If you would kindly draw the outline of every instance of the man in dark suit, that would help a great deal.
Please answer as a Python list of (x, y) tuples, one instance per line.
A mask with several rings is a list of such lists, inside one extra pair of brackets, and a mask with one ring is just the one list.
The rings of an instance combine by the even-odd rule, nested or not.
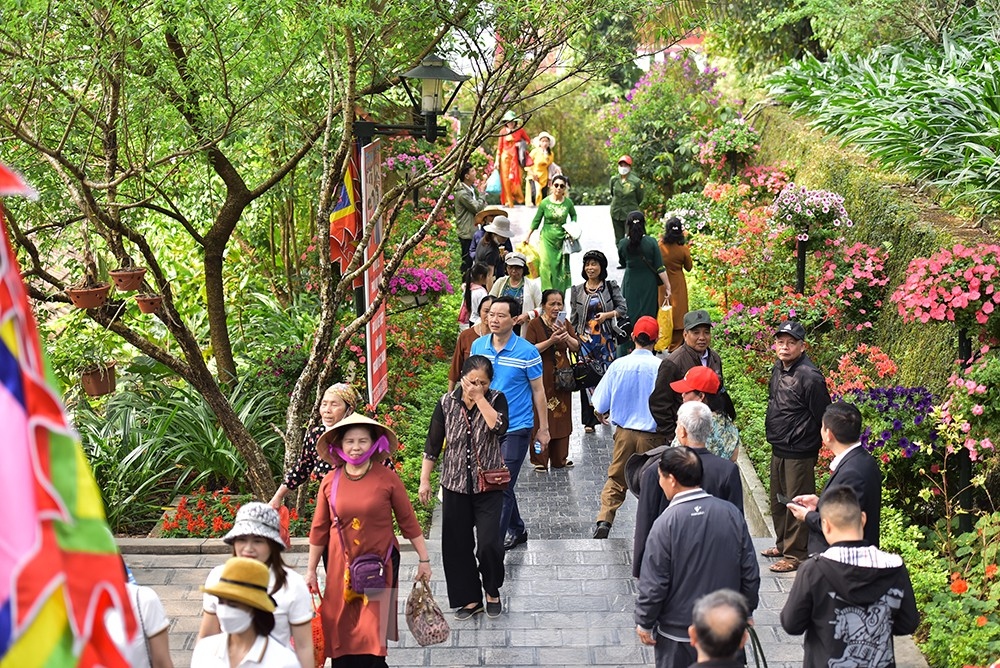
[[(734, 462), (718, 457), (704, 446), (713, 429), (713, 416), (707, 405), (699, 401), (690, 401), (683, 404), (678, 411), (676, 435), (680, 445), (688, 446), (699, 456), (703, 470), (701, 489), (713, 496), (731, 502), (742, 514), (743, 510), (743, 489), (738, 467)], [(654, 464), (639, 473), (640, 479), (634, 543), (633, 576), (639, 577), (647, 538), (654, 522), (670, 504), (670, 500), (664, 495), (658, 484), (658, 469)], [(659, 451), (655, 457), (657, 462), (668, 446), (661, 446), (645, 454)], [(634, 455), (636, 464), (643, 460)]]
[(810, 555), (824, 551), (829, 546), (821, 530), (820, 514), (816, 510), (825, 491), (838, 487), (851, 487), (866, 518), (863, 535), (865, 542), (879, 548), (881, 489), (882, 476), (877, 462), (859, 443), (862, 419), (859, 409), (852, 404), (841, 401), (828, 405), (822, 417), (821, 435), (824, 445), (831, 449), (834, 455), (831, 465), (832, 474), (819, 497), (813, 494), (796, 496), (788, 507), (791, 513), (801, 521), (805, 521), (810, 530), (808, 544)]

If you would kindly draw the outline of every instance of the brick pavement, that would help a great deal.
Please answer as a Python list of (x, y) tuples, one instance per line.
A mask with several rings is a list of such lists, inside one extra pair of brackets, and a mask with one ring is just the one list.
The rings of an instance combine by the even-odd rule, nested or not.
[[(506, 612), (496, 620), (481, 615), (464, 622), (450, 620), (453, 634), (445, 644), (427, 648), (417, 647), (401, 619), (401, 642), (390, 646), (388, 660), (390, 666), (619, 666), (653, 664), (652, 649), (639, 645), (632, 620), (635, 586), (631, 573), (632, 534), (634, 529), (635, 500), (630, 494), (620, 510), (608, 541), (590, 539), (612, 445), (610, 427), (598, 427), (596, 434), (584, 434), (577, 419), (569, 450), (575, 468), (542, 474), (526, 466), (518, 483), (519, 498), (530, 540), (506, 555), (507, 579), (501, 593)], [(212, 567), (226, 559), (226, 546), (220, 541), (122, 541), (127, 560), (139, 582), (156, 588), (171, 619), (171, 648), (176, 668), (188, 667), (201, 615), (199, 587)], [(761, 604), (754, 618), (771, 668), (801, 666), (801, 638), (789, 638), (778, 625), (778, 616), (795, 574), (772, 574), (767, 569), (768, 560), (758, 556), (762, 574)], [(583, 248), (602, 247), (614, 265), (613, 240), (605, 219), (607, 207), (579, 207), (584, 229)], [(437, 511), (429, 542), (434, 574), (431, 587), (439, 601), (447, 601), (440, 558), (440, 523)], [(897, 643), (897, 664), (902, 668), (927, 666), (909, 641)], [(742, 466), (748, 485), (747, 503), (750, 510), (766, 504), (751, 466)], [(772, 544), (767, 524), (758, 513), (748, 513), (758, 551)], [(404, 597), (416, 568), (416, 554), (404, 549), (401, 570)], [(306, 558), (304, 552), (291, 552), (285, 561), (304, 573)], [(518, 209), (513, 217), (515, 229), (526, 231), (528, 210)], [(579, 274), (579, 257), (575, 255), (572, 275)]]

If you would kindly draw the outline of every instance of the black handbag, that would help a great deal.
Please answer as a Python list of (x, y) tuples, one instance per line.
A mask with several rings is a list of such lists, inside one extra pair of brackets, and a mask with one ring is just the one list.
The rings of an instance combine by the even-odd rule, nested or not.
[(556, 389), (562, 391), (575, 391), (580, 388), (578, 387), (573, 367), (566, 367), (564, 368), (556, 368), (554, 384)]
[(573, 372), (578, 389), (589, 389), (597, 386), (603, 377), (605, 370), (603, 363), (586, 355), (578, 358), (575, 362), (571, 356), (571, 361), (573, 365)]

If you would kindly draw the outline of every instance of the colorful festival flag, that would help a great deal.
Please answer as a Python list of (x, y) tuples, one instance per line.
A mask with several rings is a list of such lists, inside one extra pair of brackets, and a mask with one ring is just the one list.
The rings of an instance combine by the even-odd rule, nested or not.
[(330, 215), (330, 256), (331, 262), (339, 265), (342, 274), (352, 259), (356, 249), (361, 227), (358, 205), (358, 186), (359, 180), (357, 152), (352, 148), (350, 161), (339, 190), (338, 199)]
[[(127, 667), (104, 627), (105, 612), (116, 607), (125, 621), (127, 636), (133, 638), (137, 626), (125, 592), (124, 572), (113, 536), (107, 525), (101, 497), (76, 432), (71, 428), (42, 353), (37, 328), (11, 246), (0, 205), (0, 227), (4, 239), (0, 251), (0, 481), (0, 668)], [(35, 195), (17, 174), (0, 164), (0, 195)]]

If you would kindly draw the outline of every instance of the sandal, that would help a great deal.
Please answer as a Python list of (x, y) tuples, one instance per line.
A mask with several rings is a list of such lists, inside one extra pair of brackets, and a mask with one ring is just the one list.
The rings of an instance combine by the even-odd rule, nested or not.
[(587, 433), (595, 433), (595, 428), (591, 426), (586, 426), (584, 430), (586, 434)]
[(782, 557), (782, 552), (775, 546), (762, 551), (760, 554), (765, 557), (772, 558), (777, 558)]
[(787, 560), (789, 559), (781, 559), (770, 566), (770, 571), (778, 573), (787, 573), (796, 571), (799, 566), (798, 562)]
[(534, 470), (540, 472), (546, 472), (548, 468), (544, 465), (538, 464), (539, 465), (534, 465)]

